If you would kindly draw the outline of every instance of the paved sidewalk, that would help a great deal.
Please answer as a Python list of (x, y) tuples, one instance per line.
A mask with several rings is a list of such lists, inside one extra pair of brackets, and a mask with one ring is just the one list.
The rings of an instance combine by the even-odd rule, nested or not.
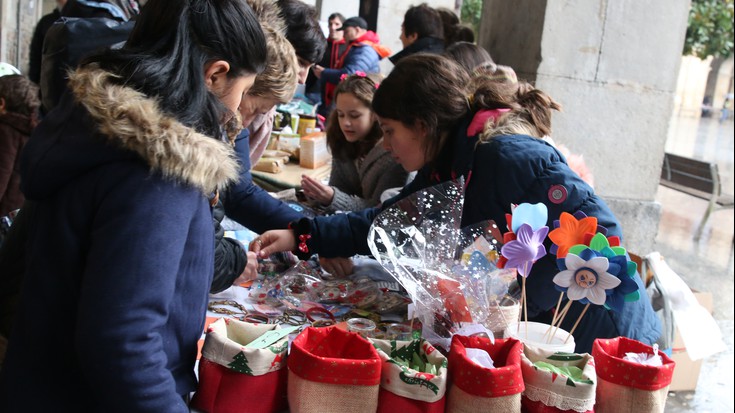
[[(655, 247), (666, 259), (670, 267), (685, 280), (691, 288), (713, 293), (714, 317), (720, 327), (727, 347), (726, 351), (706, 358), (703, 363), (696, 392), (669, 392), (666, 411), (670, 413), (707, 412), (733, 412), (735, 407), (733, 399), (735, 362), (733, 355), (734, 296), (733, 237), (734, 222), (732, 210), (715, 211), (710, 218), (699, 242), (693, 241), (692, 236), (707, 206), (706, 201), (659, 185), (656, 200), (662, 204), (662, 216)], [(732, 120), (720, 123), (716, 119), (676, 118), (672, 120), (670, 133), (665, 151), (717, 163), (721, 174), (723, 192), (733, 194), (733, 146), (734, 134)]]

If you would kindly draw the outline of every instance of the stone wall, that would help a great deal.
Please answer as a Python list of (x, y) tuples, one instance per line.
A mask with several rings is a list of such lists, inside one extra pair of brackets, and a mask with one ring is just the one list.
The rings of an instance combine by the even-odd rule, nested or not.
[(623, 225), (626, 245), (634, 252), (647, 253), (652, 249), (660, 217), (660, 207), (655, 201), (668, 127), (672, 113), (689, 7), (689, 0), (641, 2), (633, 0), (586, 0), (554, 1), (520, 0), (512, 2), (488, 0), (484, 2), (479, 41), (498, 62), (516, 68), (520, 77), (532, 81), (564, 106), (564, 110), (553, 117), (553, 138), (557, 143), (566, 145), (572, 152), (583, 155), (595, 178), (597, 192), (605, 198)]

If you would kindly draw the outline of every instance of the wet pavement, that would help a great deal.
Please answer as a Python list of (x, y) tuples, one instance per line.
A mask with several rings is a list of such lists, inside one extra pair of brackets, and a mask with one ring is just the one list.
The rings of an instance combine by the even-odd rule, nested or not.
[[(713, 315), (720, 328), (727, 347), (726, 351), (704, 359), (696, 390), (688, 391), (670, 392), (667, 402), (666, 412), (673, 413), (698, 412), (735, 412), (735, 404), (733, 400), (735, 361), (733, 355), (734, 284), (733, 255), (733, 230), (735, 226), (732, 209), (713, 211), (699, 242), (693, 240), (693, 234), (707, 207), (707, 201), (659, 185), (656, 200), (662, 205), (662, 217), (654, 248), (665, 258), (669, 266), (681, 276), (692, 289), (713, 293)], [(733, 166), (734, 134), (732, 120), (721, 123), (716, 119), (698, 118), (674, 118), (672, 122), (666, 145), (667, 152), (711, 162), (717, 162), (722, 182), (722, 193), (733, 194)]]

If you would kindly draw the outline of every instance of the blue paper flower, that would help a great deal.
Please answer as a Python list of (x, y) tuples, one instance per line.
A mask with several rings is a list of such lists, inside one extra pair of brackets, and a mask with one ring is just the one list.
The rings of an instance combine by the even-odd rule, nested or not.
[(538, 230), (546, 225), (548, 217), (548, 210), (545, 204), (541, 203), (534, 204), (522, 203), (515, 207), (512, 212), (512, 226), (511, 231), (517, 233), (519, 228), (524, 224), (528, 224), (534, 231)]
[[(629, 262), (625, 256), (616, 255), (608, 258), (611, 263), (615, 263), (618, 270), (614, 272), (608, 271), (622, 282), (614, 288), (612, 294), (607, 297), (606, 306), (615, 311), (621, 312), (623, 308), (624, 303), (630, 301), (635, 301), (639, 298), (638, 291), (638, 286), (636, 282), (629, 272), (630, 267)], [(633, 268), (635, 272), (635, 265)]]

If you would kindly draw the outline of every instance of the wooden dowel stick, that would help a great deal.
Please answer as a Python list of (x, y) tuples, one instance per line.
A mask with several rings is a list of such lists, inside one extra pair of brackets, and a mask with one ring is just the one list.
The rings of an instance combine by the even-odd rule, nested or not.
[(559, 315), (559, 308), (560, 308), (564, 292), (561, 292), (552, 318), (552, 321), (547, 330), (544, 334), (544, 338), (550, 333), (553, 326), (556, 322)]
[(548, 342), (551, 343), (564, 319), (572, 303), (572, 299), (566, 304), (558, 318), (557, 323), (553, 332)]
[(588, 303), (583, 310), (576, 321), (571, 330), (567, 338), (564, 342), (566, 344), (571, 336), (572, 336), (572, 334), (575, 330), (583, 317), (590, 306), (590, 303)]

